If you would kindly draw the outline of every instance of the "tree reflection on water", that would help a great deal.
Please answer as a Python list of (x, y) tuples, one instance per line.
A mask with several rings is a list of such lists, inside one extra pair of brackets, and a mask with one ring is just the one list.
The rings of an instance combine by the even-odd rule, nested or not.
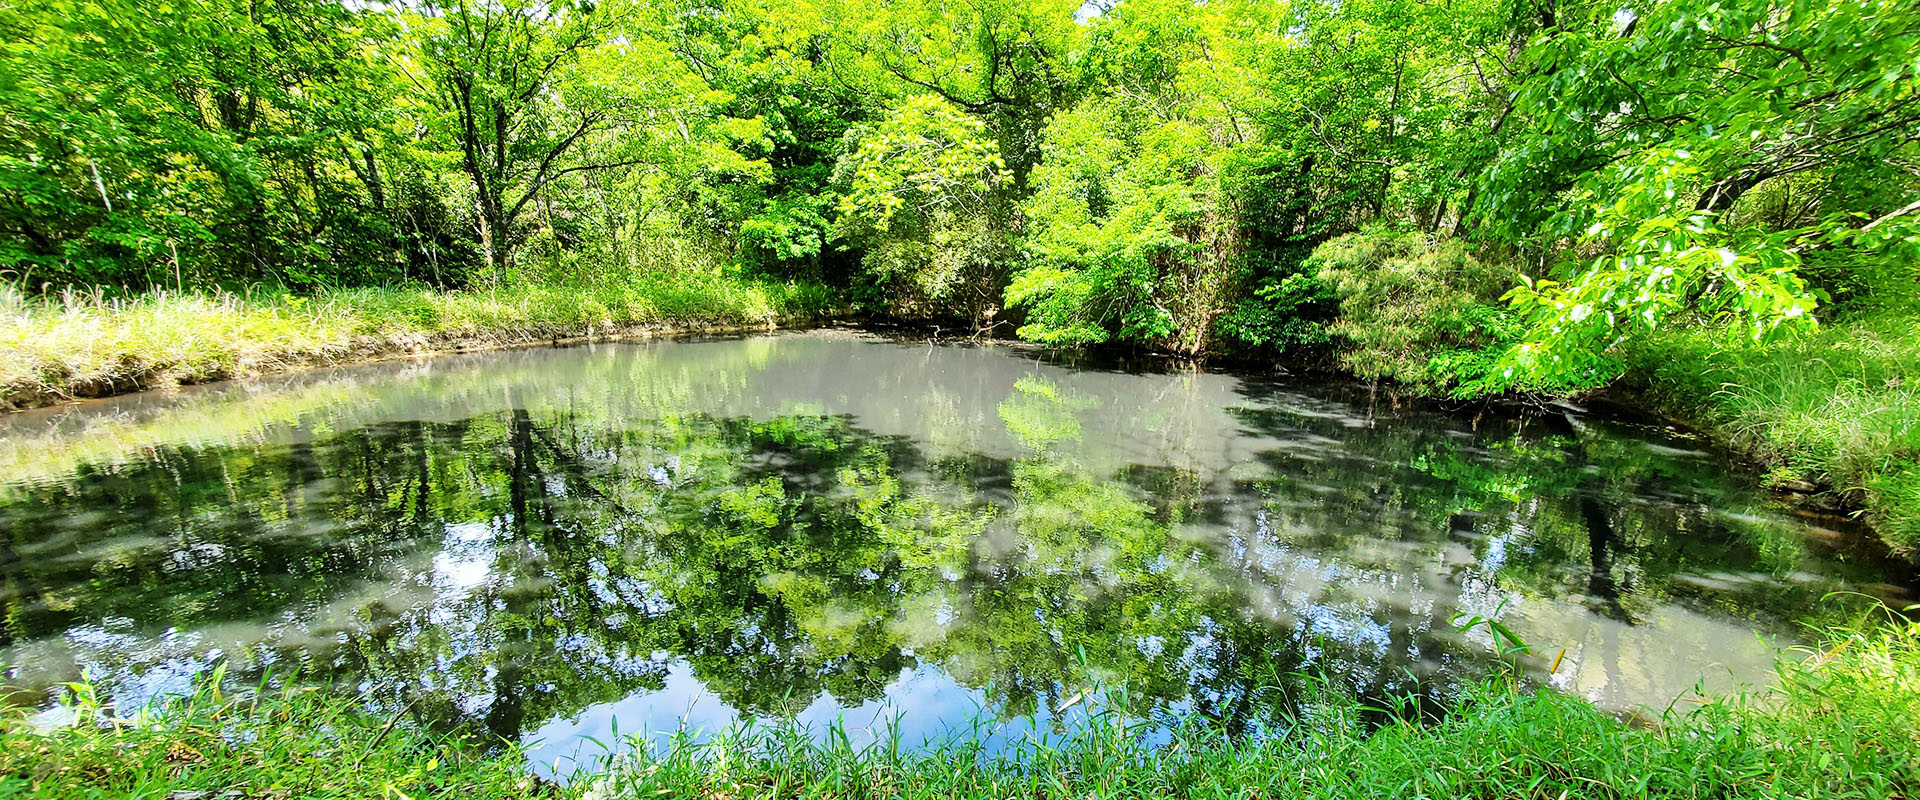
[[(932, 703), (985, 702), (998, 717), (1061, 717), (1092, 684), (1127, 687), (1131, 714), (1162, 721), (1199, 714), (1241, 733), (1283, 723), (1325, 680), (1370, 699), (1411, 693), (1433, 709), (1489, 668), (1489, 643), (1453, 625), (1457, 614), (1499, 615), (1564, 666), (1540, 678), (1619, 706), (1664, 702), (1714, 668), (1749, 677), (1771, 657), (1752, 633), (1777, 632), (1831, 589), (1874, 583), (1877, 563), (1810, 543), (1803, 528), (1767, 514), (1742, 512), (1713, 460), (1610, 424), (1549, 414), (1468, 422), (1428, 411), (1372, 416), (1338, 387), (1305, 387), (1215, 375), (1073, 370), (978, 349), (917, 347), (866, 339), (784, 337), (616, 352), (535, 351), (430, 381), (380, 390), (431, 396), (385, 412), (326, 410), (221, 441), (170, 444), (9, 485), (0, 495), (0, 641), (14, 684), (43, 693), (84, 673), (127, 702), (178, 689), (222, 659), (235, 679), (261, 675), (334, 684), (439, 728), (474, 727), (509, 739), (625, 701), (687, 702), (669, 683), (690, 681), (738, 716), (772, 717), (900, 700), (916, 680), (954, 688)], [(819, 372), (867, 365), (838, 388)], [(674, 348), (705, 348), (700, 364), (678, 365)]]

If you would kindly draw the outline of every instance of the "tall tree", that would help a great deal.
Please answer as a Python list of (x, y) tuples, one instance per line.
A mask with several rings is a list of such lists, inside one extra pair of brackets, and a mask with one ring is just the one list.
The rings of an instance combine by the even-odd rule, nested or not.
[(588, 167), (563, 167), (563, 159), (589, 135), (608, 126), (612, 113), (566, 91), (571, 74), (591, 50), (609, 44), (616, 20), (614, 12), (585, 1), (553, 3), (530, 0), (470, 3), (460, 0), (446, 7), (430, 0), (415, 13), (427, 30), (420, 47), (427, 88), (450, 123), (462, 170), (471, 183), (482, 249), (498, 280), (505, 279), (518, 234), (513, 227), (544, 186), (564, 171)]
[(103, 283), (131, 288), (272, 280), (304, 287), (349, 263), (365, 278), (387, 277), (379, 267), (392, 262), (381, 220), (343, 152), (379, 123), (391, 89), (367, 55), (388, 36), (377, 14), (354, 12), (331, 0), (201, 1), (154, 5), (36, 0), (0, 9), (0, 151), (0, 259), (27, 284)]
[[(1589, 385), (1610, 379), (1618, 370), (1610, 351), (1630, 334), (1694, 317), (1732, 319), (1761, 337), (1790, 321), (1809, 319), (1817, 298), (1799, 271), (1804, 254), (1869, 239), (1904, 236), (1920, 208), (1913, 166), (1920, 144), (1920, 7), (1896, 0), (1734, 3), (1682, 0), (1662, 3), (1565, 5), (1528, 51), (1529, 70), (1517, 93), (1518, 113), (1525, 123), (1484, 180), (1495, 236), (1549, 253), (1563, 248), (1566, 256), (1548, 278), (1516, 289), (1513, 302), (1533, 318), (1533, 332), (1510, 356), (1511, 385)], [(1826, 201), (1782, 225), (1763, 224), (1740, 207), (1758, 188), (1817, 175)]]

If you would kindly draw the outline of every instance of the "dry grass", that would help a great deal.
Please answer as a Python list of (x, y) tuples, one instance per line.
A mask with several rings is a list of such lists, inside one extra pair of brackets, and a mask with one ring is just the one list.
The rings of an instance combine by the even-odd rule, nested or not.
[(769, 325), (825, 313), (833, 303), (824, 288), (753, 281), (716, 273), (627, 276), (574, 286), (520, 286), (490, 291), (442, 292), (420, 289), (359, 289), (302, 297), (280, 294), (186, 294), (163, 292), (125, 299), (72, 290), (54, 298), (28, 298), (12, 288), (0, 288), (0, 408), (32, 407), (75, 397), (102, 396), (172, 384), (200, 382), (277, 371), (294, 367), (424, 351), (534, 342), (557, 338), (599, 335), (636, 328)]

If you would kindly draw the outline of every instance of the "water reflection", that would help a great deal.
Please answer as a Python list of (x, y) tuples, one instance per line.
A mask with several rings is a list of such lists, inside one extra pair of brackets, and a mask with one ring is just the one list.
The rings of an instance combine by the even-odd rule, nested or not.
[(436, 727), (465, 726), (541, 742), (554, 759), (609, 731), (776, 716), (904, 718), (929, 736), (988, 717), (1062, 719), (1095, 683), (1124, 684), (1143, 717), (1207, 716), (1243, 732), (1279, 723), (1323, 675), (1368, 698), (1411, 692), (1437, 705), (1488, 668), (1491, 642), (1450, 622), (1458, 613), (1497, 617), (1541, 650), (1534, 676), (1616, 708), (1665, 704), (1699, 682), (1764, 676), (1775, 638), (1828, 591), (1855, 587), (1888, 594), (1883, 563), (1826, 545), (1802, 526), (1754, 508), (1712, 458), (1668, 436), (1566, 412), (1465, 417), (1381, 406), (1347, 389), (1194, 372), (1140, 373), (1048, 363), (1021, 349), (941, 346), (826, 332), (727, 341), (527, 351), (334, 372), (10, 418), (0, 503), (0, 647), (13, 684), (41, 692), (85, 672), (126, 702), (179, 689), (223, 659), (237, 677), (267, 672), (340, 682)]

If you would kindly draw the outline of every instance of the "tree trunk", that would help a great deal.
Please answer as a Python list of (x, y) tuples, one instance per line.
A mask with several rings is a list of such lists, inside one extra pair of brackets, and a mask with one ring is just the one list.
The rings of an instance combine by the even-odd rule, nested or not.
[(504, 284), (508, 274), (508, 268), (511, 262), (511, 244), (507, 235), (508, 224), (499, 210), (483, 202), (480, 207), (478, 216), (482, 249), (492, 273), (492, 279), (497, 284)]
[(1469, 189), (1466, 197), (1459, 210), (1459, 215), (1452, 232), (1456, 237), (1464, 235), (1467, 229), (1469, 218), (1477, 201), (1478, 181), (1476, 181)]
[(1696, 203), (1695, 210), (1705, 212), (1715, 212), (1728, 210), (1748, 191), (1758, 185), (1769, 176), (1763, 172), (1758, 174), (1739, 174), (1722, 179), (1709, 188)]

